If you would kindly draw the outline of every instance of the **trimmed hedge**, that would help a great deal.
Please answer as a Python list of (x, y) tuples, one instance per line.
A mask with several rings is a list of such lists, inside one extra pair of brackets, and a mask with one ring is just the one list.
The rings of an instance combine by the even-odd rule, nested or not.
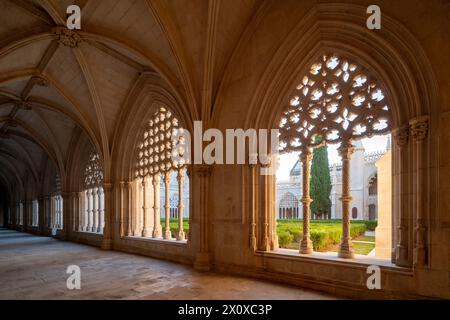
[[(342, 224), (341, 220), (312, 220), (310, 232), (314, 250), (317, 251), (325, 251), (331, 245), (335, 245), (340, 242), (342, 235)], [(294, 241), (299, 242), (302, 235), (302, 221), (296, 220), (278, 220), (277, 225), (277, 231), (279, 239), (279, 243), (280, 247), (286, 247)], [(351, 221), (350, 233), (352, 238), (354, 238), (365, 233), (366, 227), (365, 221)]]
[(377, 226), (377, 221), (373, 220), (369, 220), (371, 221), (364, 221), (365, 225), (366, 225), (366, 229), (371, 231), (375, 231), (375, 229)]

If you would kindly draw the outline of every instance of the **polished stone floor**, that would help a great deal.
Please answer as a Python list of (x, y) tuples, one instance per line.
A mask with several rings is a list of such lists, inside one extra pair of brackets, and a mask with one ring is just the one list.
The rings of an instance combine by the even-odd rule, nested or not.
[[(200, 273), (187, 266), (136, 255), (112, 251), (103, 251), (96, 248), (80, 244), (59, 241), (48, 237), (40, 237), (0, 228), (0, 299), (333, 299), (334, 297), (318, 292), (257, 280), (213, 273)], [(66, 284), (69, 276), (66, 272), (68, 265), (78, 265), (81, 270), (81, 290), (68, 290)]]

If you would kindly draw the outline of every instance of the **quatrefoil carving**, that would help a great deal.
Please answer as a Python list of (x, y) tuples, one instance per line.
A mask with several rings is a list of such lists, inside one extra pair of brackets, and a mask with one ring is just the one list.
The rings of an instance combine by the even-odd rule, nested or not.
[[(181, 128), (177, 117), (166, 107), (160, 107), (154, 114), (152, 118), (148, 121), (142, 135), (142, 139), (137, 147), (137, 152), (135, 168), (134, 172), (136, 177), (144, 177), (148, 175), (162, 174), (184, 166), (184, 163), (175, 163), (173, 156), (176, 152), (178, 156), (182, 156), (184, 149), (182, 148), (175, 150), (175, 140), (172, 135), (179, 130), (186, 130)], [(178, 145), (182, 145), (183, 136), (179, 138)]]
[[(303, 78), (301, 82), (295, 89), (289, 102), (289, 107), (282, 114), (279, 125), (280, 139), (280, 153), (304, 150), (304, 148), (315, 147), (324, 142), (331, 143), (336, 143), (358, 139), (386, 133), (391, 130), (391, 111), (386, 97), (382, 88), (375, 78), (364, 68), (348, 59), (335, 54), (323, 54), (319, 60), (312, 65), (309, 71)], [(316, 139), (319, 135), (323, 139)]]
[(103, 182), (103, 173), (102, 168), (100, 164), (100, 159), (98, 153), (94, 152), (91, 152), (87, 163), (85, 167), (84, 178), (84, 185), (85, 189), (89, 189), (94, 187), (98, 187), (102, 186)]

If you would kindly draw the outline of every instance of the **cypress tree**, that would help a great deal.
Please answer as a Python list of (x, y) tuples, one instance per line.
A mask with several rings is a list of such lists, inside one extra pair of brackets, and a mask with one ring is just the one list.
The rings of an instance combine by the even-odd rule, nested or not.
[[(315, 148), (313, 152), (313, 157), (311, 167), (310, 190), (310, 195), (313, 201), (311, 204), (311, 211), (315, 216), (319, 216), (322, 218), (328, 217), (330, 212), (331, 204), (330, 195), (332, 186), (331, 185), (327, 146), (326, 144), (322, 146)], [(321, 140), (321, 137), (316, 138)]]

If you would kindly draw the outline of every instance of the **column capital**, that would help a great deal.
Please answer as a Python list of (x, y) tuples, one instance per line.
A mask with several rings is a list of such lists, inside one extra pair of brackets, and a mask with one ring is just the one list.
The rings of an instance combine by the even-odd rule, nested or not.
[(351, 142), (352, 141), (343, 141), (338, 149), (338, 152), (342, 159), (349, 159), (350, 157), (353, 153), (355, 148)]
[(304, 148), (299, 155), (299, 159), (301, 163), (304, 163), (311, 160), (312, 156), (312, 152), (311, 148)]
[(429, 117), (425, 115), (426, 116), (421, 116), (410, 120), (409, 125), (410, 123), (410, 128), (411, 134), (413, 141), (417, 143), (421, 143), (427, 136), (429, 128)]
[(103, 189), (106, 191), (111, 191), (113, 188), (113, 184), (108, 182), (104, 182), (106, 183), (103, 183)]
[(161, 177), (160, 179), (160, 175), (159, 173), (154, 175), (153, 176), (152, 183), (155, 189), (157, 187), (159, 188), (160, 181)]
[(171, 172), (167, 171), (164, 174), (164, 182), (167, 184), (169, 184), (171, 180)]
[(409, 127), (408, 125), (404, 125), (404, 126), (399, 127), (392, 130), (392, 134), (394, 139), (394, 141), (397, 145), (397, 146), (401, 148), (406, 146), (408, 142), (409, 138)]

